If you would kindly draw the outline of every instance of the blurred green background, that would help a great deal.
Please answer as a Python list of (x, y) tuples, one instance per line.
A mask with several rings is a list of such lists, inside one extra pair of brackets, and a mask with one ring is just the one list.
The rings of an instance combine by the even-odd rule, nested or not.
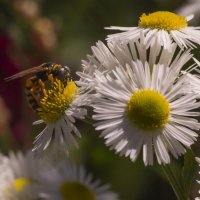
[[(126, 0), (122, 1), (112, 0), (84, 0), (80, 1), (76, 0), (11, 0), (0, 0), (0, 108), (0, 150), (5, 153), (11, 150), (21, 150), (25, 151), (31, 148), (33, 140), (42, 127), (35, 127), (31, 123), (38, 118), (28, 105), (25, 98), (24, 91), (24, 79), (18, 80), (8, 83), (3, 82), (4, 78), (24, 69), (49, 61), (68, 65), (72, 69), (74, 78), (77, 78), (75, 74), (76, 70), (81, 70), (81, 60), (86, 59), (86, 55), (92, 53), (91, 48), (99, 39), (105, 42), (105, 38), (109, 31), (103, 28), (110, 25), (125, 26), (137, 26), (138, 17), (143, 13), (147, 13), (160, 10), (179, 11), (187, 2), (183, 0)], [(103, 183), (109, 183), (113, 186), (111, 188), (119, 194), (121, 200), (174, 200), (176, 199), (172, 190), (165, 178), (161, 176), (159, 165), (152, 167), (145, 167), (142, 161), (141, 157), (134, 163), (127, 158), (117, 156), (113, 151), (109, 151), (92, 127), (87, 124), (80, 123), (79, 126), (83, 136), (80, 142), (80, 149), (72, 151), (72, 159), (79, 164), (85, 165), (88, 171), (94, 174), (95, 178), (101, 179)]]

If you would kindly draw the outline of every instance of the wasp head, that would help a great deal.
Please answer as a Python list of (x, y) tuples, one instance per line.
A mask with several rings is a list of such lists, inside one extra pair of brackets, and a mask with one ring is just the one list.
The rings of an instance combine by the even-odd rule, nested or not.
[(62, 81), (68, 81), (70, 79), (71, 75), (71, 73), (69, 67), (65, 66), (63, 66), (58, 70), (57, 74), (57, 78)]

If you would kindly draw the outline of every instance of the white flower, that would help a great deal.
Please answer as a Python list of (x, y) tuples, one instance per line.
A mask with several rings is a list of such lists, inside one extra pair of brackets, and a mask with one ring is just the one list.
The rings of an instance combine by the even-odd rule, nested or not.
[(116, 194), (110, 191), (108, 185), (101, 185), (101, 182), (98, 180), (93, 180), (92, 174), (87, 174), (83, 167), (78, 167), (74, 165), (68, 161), (63, 161), (54, 166), (55, 168), (48, 172), (42, 176), (37, 180), (38, 183), (35, 188), (36, 193), (40, 195), (38, 196), (49, 200), (63, 200), (67, 199), (86, 200), (117, 200), (118, 198)]
[(96, 87), (97, 95), (94, 101), (94, 114), (93, 119), (99, 121), (96, 125), (96, 131), (102, 131), (100, 136), (105, 138), (107, 145), (121, 155), (129, 156), (134, 162), (141, 150), (143, 152), (143, 160), (146, 165), (153, 165), (153, 157), (154, 151), (159, 164), (165, 164), (170, 163), (169, 151), (175, 158), (185, 153), (185, 147), (189, 148), (196, 140), (197, 135), (196, 131), (200, 129), (200, 125), (195, 118), (200, 113), (191, 110), (198, 108), (200, 104), (196, 101), (197, 95), (192, 93), (191, 85), (188, 86), (188, 80), (183, 74), (181, 77), (181, 69), (192, 56), (187, 52), (185, 52), (181, 56), (180, 54), (172, 60), (173, 54), (165, 57), (165, 63), (160, 64), (158, 63), (150, 66), (148, 62), (143, 63), (138, 60), (124, 66), (116, 66), (112, 73), (105, 75), (96, 70), (95, 74), (97, 83)]
[[(107, 72), (113, 69), (119, 62), (109, 49), (103, 42), (99, 41), (96, 44), (96, 46), (92, 46), (91, 48), (93, 52), (93, 55), (88, 55), (88, 61), (83, 60), (82, 63), (83, 70), (81, 72), (77, 72), (77, 74), (82, 78), (78, 81), (76, 81), (76, 83), (87, 91), (87, 89), (90, 93), (92, 91), (95, 85), (94, 78), (94, 73), (97, 69), (103, 72)], [(108, 44), (110, 48), (112, 44)]]
[(166, 58), (171, 58), (168, 60), (169, 64), (172, 60), (172, 56), (169, 57), (169, 55), (173, 55), (175, 51), (177, 46), (175, 44), (171, 44), (170, 49), (164, 49), (156, 43), (147, 51), (144, 42), (145, 39), (143, 34), (140, 35), (140, 41), (129, 41), (129, 44), (123, 43), (107, 43), (107, 47), (103, 42), (99, 41), (92, 48), (93, 55), (88, 55), (88, 61), (82, 60), (83, 71), (76, 73), (80, 76), (80, 80), (76, 82), (80, 86), (86, 91), (91, 92), (93, 91), (96, 85), (96, 81), (94, 77), (94, 72), (97, 70), (105, 74), (108, 73), (116, 67), (116, 66), (121, 65), (131, 64), (132, 60), (136, 61), (137, 59), (141, 60), (144, 64), (147, 60), (152, 67), (156, 63), (161, 63), (166, 62)]
[(40, 173), (41, 166), (42, 166), (37, 160), (33, 159), (33, 156), (31, 152), (29, 152), (25, 155), (24, 155), (20, 152), (16, 154), (10, 153), (9, 157), (3, 156), (5, 155), (0, 155), (0, 199), (5, 200), (30, 200), (35, 199), (34, 196), (29, 187)]
[(42, 120), (39, 120), (33, 123), (35, 124), (46, 123), (46, 127), (36, 138), (34, 145), (33, 151), (40, 156), (45, 150), (53, 156), (54, 155), (64, 154), (69, 152), (70, 147), (74, 146), (78, 147), (75, 136), (82, 137), (79, 131), (75, 125), (76, 119), (84, 119), (85, 115), (87, 114), (87, 110), (82, 107), (88, 103), (87, 94), (80, 94), (79, 90), (73, 81), (69, 81), (65, 87), (62, 82), (58, 80), (54, 80), (52, 84), (53, 85), (51, 89), (47, 91), (47, 95), (42, 98), (40, 102), (40, 107), (37, 111), (40, 116)]
[(120, 41), (124, 42), (135, 41), (139, 40), (142, 32), (146, 36), (144, 41), (147, 49), (148, 48), (156, 43), (157, 43), (167, 49), (170, 48), (172, 42), (176, 42), (181, 49), (186, 48), (192, 48), (196, 47), (195, 44), (200, 44), (200, 27), (196, 27), (188, 26), (188, 21), (192, 19), (193, 16), (183, 17), (184, 16), (179, 16), (173, 13), (165, 11), (159, 11), (147, 15), (145, 14), (142, 15), (138, 23), (138, 27), (122, 27), (112, 26), (107, 29), (124, 31), (122, 32), (109, 35), (108, 36), (107, 40), (115, 42)]

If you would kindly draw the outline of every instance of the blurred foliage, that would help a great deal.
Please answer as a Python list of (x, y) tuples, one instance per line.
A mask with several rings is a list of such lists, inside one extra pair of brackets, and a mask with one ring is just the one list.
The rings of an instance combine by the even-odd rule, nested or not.
[[(0, 64), (1, 80), (15, 72), (47, 61), (51, 61), (69, 65), (72, 69), (75, 78), (75, 70), (81, 70), (81, 60), (86, 58), (86, 54), (91, 54), (91, 46), (100, 39), (105, 42), (105, 38), (109, 31), (103, 28), (112, 25), (125, 26), (133, 26), (137, 25), (138, 17), (144, 12), (146, 13), (159, 10), (163, 10), (174, 11), (186, 2), (183, 0), (127, 0), (122, 1), (110, 0), (111, 1), (103, 0), (99, 1), (95, 0), (84, 0), (80, 1), (76, 0), (59, 0), (55, 1), (51, 0), (0, 0), (0, 39), (3, 34), (3, 41), (6, 47), (4, 52), (0, 56)], [(120, 157), (108, 149), (91, 126), (80, 124), (83, 135), (80, 141), (80, 148), (72, 152), (72, 159), (79, 164), (85, 165), (88, 170), (104, 182), (110, 183), (113, 190), (119, 193), (121, 200), (176, 200), (175, 196), (166, 179), (161, 176), (160, 167), (157, 165), (153, 167), (145, 167), (141, 157), (134, 163), (128, 158)], [(7, 108), (13, 117), (8, 128), (5, 133), (0, 134), (1, 144), (1, 150), (7, 152), (12, 149), (19, 150), (25, 150), (31, 148), (34, 136), (39, 132), (39, 127), (33, 127), (32, 123), (37, 117), (27, 105), (24, 94), (19, 94), (19, 98), (16, 100), (11, 99), (17, 109), (14, 112), (1, 89), (0, 95), (4, 100)], [(16, 67), (9, 69), (10, 65), (6, 65), (5, 58)], [(23, 91), (24, 85), (24, 79), (18, 85), (19, 89)], [(17, 83), (13, 81), (8, 89), (12, 92), (12, 88)], [(1, 81), (0, 89), (9, 86)]]

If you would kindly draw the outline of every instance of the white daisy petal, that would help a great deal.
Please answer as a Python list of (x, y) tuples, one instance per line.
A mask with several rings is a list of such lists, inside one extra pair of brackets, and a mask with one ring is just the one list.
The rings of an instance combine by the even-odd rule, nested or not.
[(145, 165), (153, 165), (153, 153), (152, 142), (152, 138), (147, 138), (146, 141), (146, 143), (144, 143), (143, 148), (143, 160)]
[(170, 158), (166, 148), (160, 136), (159, 136), (155, 138), (154, 136), (153, 141), (154, 139), (153, 143), (154, 141), (154, 147), (157, 158), (159, 164), (164, 163), (168, 164), (169, 162), (170, 164)]

